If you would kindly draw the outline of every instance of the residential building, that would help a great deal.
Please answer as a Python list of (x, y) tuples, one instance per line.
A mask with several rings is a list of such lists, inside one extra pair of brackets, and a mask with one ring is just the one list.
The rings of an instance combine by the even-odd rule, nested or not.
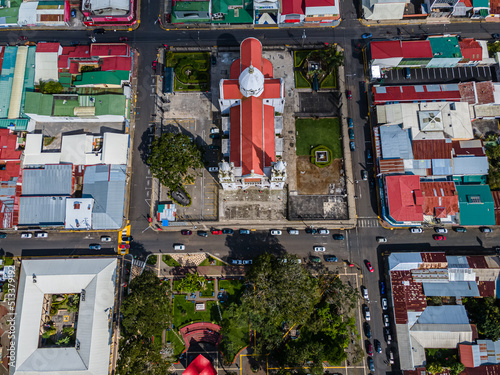
[[(172, 23), (209, 23), (212, 18), (212, 9), (211, 11), (212, 2), (207, 0), (208, 1), (196, 1), (174, 0), (172, 7)], [(224, 16), (224, 12), (219, 12), (222, 13), (220, 17)], [(220, 6), (219, 10), (222, 10), (224, 7)], [(216, 19), (219, 15), (218, 13)]]
[(459, 44), (463, 59), (460, 62), (461, 65), (473, 66), (477, 65), (482, 62), (483, 51), (480, 43), (475, 40), (471, 38), (465, 38), (458, 42)]
[(22, 0), (12, 0), (10, 1), (6, 1), (2, 2), (2, 8), (0, 8), (0, 27), (2, 28), (13, 27), (18, 26), (18, 16), (21, 3), (22, 5)]
[(428, 306), (427, 297), (442, 297), (444, 302), (451, 298), (459, 300), (465, 297), (495, 297), (496, 284), (500, 273), (497, 257), (472, 255), (448, 256), (443, 252), (417, 253), (392, 253), (388, 257), (392, 305), (398, 345), (400, 366), (402, 370), (413, 370), (424, 367), (426, 363), (425, 348), (444, 348), (455, 349), (460, 343), (470, 343), (477, 339), (477, 328), (471, 325), (465, 307), (460, 304), (444, 304), (440, 306)]
[(281, 24), (296, 23), (302, 23), (305, 17), (304, 0), (281, 0), (280, 22)]
[(211, 11), (211, 23), (216, 24), (249, 24), (253, 23), (253, 0), (248, 0), (243, 2), (235, 0), (212, 0)]
[(423, 212), (424, 216), (423, 221), (432, 224), (436, 223), (445, 224), (459, 224), (459, 219), (458, 215), (459, 211), (459, 201), (458, 196), (454, 182), (446, 181), (437, 181), (433, 182), (421, 182), (420, 186), (423, 196)]
[(41, 0), (39, 1), (27, 1), (20, 4), (18, 16), (18, 25), (21, 26), (31, 27), (36, 26), (67, 26), (70, 16), (70, 12), (69, 3), (66, 7), (66, 2), (62, 0)]
[[(110, 359), (113, 329), (114, 299), (116, 292), (117, 260), (113, 258), (85, 259), (39, 259), (23, 260), (21, 264), (15, 308), (13, 331), (14, 339), (17, 344), (13, 346), (14, 353), (10, 355), (15, 358), (15, 364), (10, 366), (10, 375), (25, 375), (44, 372), (54, 375), (63, 375), (79, 374), (84, 375), (108, 373)], [(73, 345), (65, 346), (43, 346), (40, 337), (49, 318), (49, 309), (45, 308), (51, 304), (52, 297), (63, 294), (76, 295), (79, 301), (78, 314), (68, 314), (65, 318), (65, 326), (74, 328), (76, 337)], [(61, 322), (64, 317), (59, 313)], [(62, 326), (56, 329), (62, 330)]]
[(462, 59), (462, 55), (458, 41), (458, 36), (447, 35), (449, 36), (430, 36), (428, 39), (430, 43), (433, 56), (432, 60), (427, 64), (427, 68), (432, 68), (455, 67)]
[(262, 46), (259, 40), (252, 38), (247, 38), (241, 44), (241, 57), (232, 63), (230, 70), (230, 79), (221, 79), (220, 84), (220, 97), (219, 102), (222, 114), (229, 117), (230, 125), (229, 140), (223, 140), (223, 149), (229, 149), (229, 160), (223, 160), (219, 165), (219, 181), (224, 189), (240, 189), (254, 186), (264, 188), (283, 189), (286, 181), (286, 165), (282, 160), (277, 160), (276, 155), (282, 146), (282, 139), (275, 134), (281, 134), (282, 128), (282, 119), (280, 115), (284, 109), (284, 85), (282, 79), (273, 78), (273, 66), (269, 60), (262, 58)]
[(473, 10), (473, 12), (471, 18), (474, 19), (484, 19), (488, 17), (490, 13), (490, 4), (489, 0), (472, 0)]
[(58, 81), (58, 69), (57, 71), (58, 57), (62, 51), (62, 46), (58, 43), (38, 43), (36, 47), (35, 64), (35, 73), (34, 82), (36, 86), (40, 81)]
[(8, 129), (0, 129), (0, 228), (11, 228), (18, 224), (19, 197), (21, 194), (22, 178), (21, 163), (20, 159), (22, 152), (20, 148), (21, 145), (19, 137)]
[(132, 26), (138, 22), (136, 14), (137, 10), (137, 1), (133, 0), (83, 0), (81, 9), (84, 16), (83, 24), (87, 26)]
[(376, 21), (389, 20), (399, 20), (403, 19), (405, 12), (406, 5), (410, 3), (410, 0), (395, 0), (391, 1), (367, 0), (362, 0), (361, 4), (363, 17), (364, 19)]
[(384, 180), (385, 196), (385, 213), (384, 218), (386, 218), (395, 224), (414, 225), (419, 225), (423, 220), (423, 207), (424, 201), (422, 191), (420, 187), (420, 180), (419, 176), (411, 175), (399, 175), (395, 176), (386, 176)]
[(426, 85), (398, 86), (384, 86), (372, 85), (373, 104), (376, 105), (400, 103), (431, 102), (443, 101), (446, 102), (454, 102), (461, 101), (462, 97), (459, 87), (460, 84), (430, 84)]
[(476, 340), (476, 344), (463, 343), (458, 345), (460, 360), (463, 365), (467, 368), (472, 368), (487, 365), (500, 364), (500, 341), (484, 340)]
[(340, 19), (339, 5), (337, 0), (304, 0), (305, 8), (305, 22), (314, 23), (331, 23)]
[(279, 17), (279, 12), (280, 4), (279, 0), (253, 0), (253, 11), (254, 23), (257, 25), (274, 25), (278, 23)]
[(459, 199), (460, 219), (460, 225), (472, 225), (476, 226), (485, 225), (495, 225), (495, 212), (493, 199), (489, 185), (484, 184), (482, 185), (456, 185)]

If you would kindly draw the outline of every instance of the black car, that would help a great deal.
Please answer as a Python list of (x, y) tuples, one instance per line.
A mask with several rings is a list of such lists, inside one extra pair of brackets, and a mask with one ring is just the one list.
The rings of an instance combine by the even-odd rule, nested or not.
[(98, 29), (94, 29), (93, 32), (95, 34), (103, 34), (105, 33), (105, 29), (101, 28), (96, 28)]
[(317, 232), (317, 230), (313, 228), (308, 227), (308, 228), (305, 229), (305, 232), (308, 234), (316, 234)]
[(339, 259), (335, 256), (326, 256), (325, 259), (326, 262), (337, 262), (338, 260)]
[(198, 236), (203, 237), (208, 237), (208, 232), (204, 231), (198, 231), (197, 234)]
[(214, 139), (218, 139), (220, 138), (220, 134), (218, 133), (212, 133), (214, 134), (210, 134), (209, 137), (209, 138)]
[(212, 150), (218, 150), (221, 148), (217, 145), (215, 145), (211, 144), (210, 146), (209, 144), (209, 149)]
[(226, 229), (222, 229), (222, 233), (225, 234), (233, 234), (234, 232), (234, 230), (229, 228), (224, 228)]
[(345, 239), (344, 235), (340, 234), (334, 234), (333, 237), (334, 240), (343, 240)]
[(370, 339), (372, 337), (371, 328), (369, 324), (365, 322), (364, 325), (364, 331), (367, 338)]
[(212, 65), (216, 65), (216, 63), (217, 59), (215, 55), (211, 55), (211, 63)]

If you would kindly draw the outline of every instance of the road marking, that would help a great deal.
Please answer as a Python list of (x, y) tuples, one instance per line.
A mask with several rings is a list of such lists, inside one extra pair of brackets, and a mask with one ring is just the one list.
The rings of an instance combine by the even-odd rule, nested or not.
[(379, 227), (380, 225), (380, 223), (378, 219), (376, 218), (370, 218), (362, 219), (358, 218), (358, 226), (361, 227)]

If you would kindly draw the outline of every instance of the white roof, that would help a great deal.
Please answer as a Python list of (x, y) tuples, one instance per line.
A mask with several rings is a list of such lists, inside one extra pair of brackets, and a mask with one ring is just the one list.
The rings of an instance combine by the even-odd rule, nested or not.
[[(16, 346), (16, 366), (11, 366), (10, 375), (33, 375), (37, 374), (66, 375), (72, 374), (87, 375), (107, 374), (109, 369), (111, 324), (114, 302), (117, 260), (113, 259), (58, 259), (26, 260), (22, 262), (19, 282), (15, 322)], [(85, 301), (81, 297), (78, 317), (76, 339), (80, 346), (78, 350), (74, 347), (58, 348), (38, 348), (44, 295), (51, 294), (81, 293), (85, 289)]]
[(264, 89), (264, 76), (260, 70), (256, 68), (251, 65), (251, 66), (247, 68), (240, 74), (239, 79), (240, 90), (242, 94), (246, 97), (254, 96), (259, 97), (263, 93)]
[(90, 0), (89, 2), (92, 10), (97, 11), (95, 10), (110, 9), (108, 8), (114, 9), (127, 10), (127, 12), (130, 8), (130, 1), (128, 0)]
[(405, 8), (405, 2), (401, 2), (385, 3), (380, 2), (373, 5), (373, 12), (371, 15), (365, 16), (366, 19), (375, 20), (396, 20), (403, 19), (404, 12)]
[(44, 81), (51, 81), (49, 80), (57, 81), (59, 80), (58, 75), (58, 52), (37, 52), (35, 55), (35, 75), (34, 84), (38, 85), (40, 79)]
[(65, 229), (82, 230), (87, 230), (92, 228), (92, 211), (94, 203), (94, 198), (66, 198), (65, 225)]
[(37, 13), (38, 1), (34, 1), (32, 2), (22, 2), (19, 8), (18, 19), (18, 24), (22, 26), (23, 25), (35, 25), (37, 21), (37, 16), (36, 18)]
[(25, 149), (23, 153), (23, 165), (32, 165), (55, 164), (59, 164), (61, 154), (59, 153), (46, 152), (42, 153), (43, 134), (35, 134), (31, 133), (26, 135), (26, 142)]
[(102, 158), (102, 162), (106, 164), (127, 164), (128, 156), (128, 148), (129, 136), (128, 134), (110, 133), (104, 133), (103, 138)]
[(423, 263), (421, 255), (418, 251), (414, 253), (391, 253), (388, 260), (389, 264), (389, 271), (397, 271), (410, 270), (418, 268)]

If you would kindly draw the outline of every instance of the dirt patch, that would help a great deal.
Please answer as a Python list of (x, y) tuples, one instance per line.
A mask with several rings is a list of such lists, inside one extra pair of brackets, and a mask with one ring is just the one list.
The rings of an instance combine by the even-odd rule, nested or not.
[(299, 194), (310, 195), (326, 195), (335, 193), (335, 189), (340, 188), (340, 171), (342, 167), (342, 159), (335, 159), (332, 164), (324, 168), (320, 168), (310, 162), (310, 156), (297, 156), (296, 168), (297, 172), (297, 185)]

